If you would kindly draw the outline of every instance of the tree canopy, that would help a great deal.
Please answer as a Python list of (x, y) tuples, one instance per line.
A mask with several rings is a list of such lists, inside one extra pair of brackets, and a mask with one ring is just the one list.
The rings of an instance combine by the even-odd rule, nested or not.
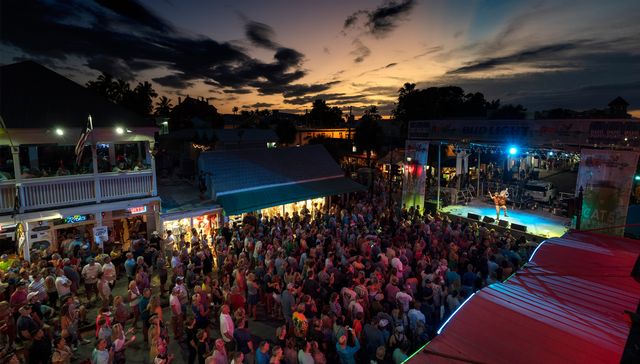
[(315, 126), (328, 128), (340, 126), (344, 122), (342, 118), (342, 110), (337, 107), (330, 107), (326, 104), (326, 100), (318, 99), (313, 102), (311, 111), (308, 116), (311, 124)]
[(359, 123), (355, 128), (354, 143), (357, 149), (366, 153), (369, 165), (371, 154), (371, 152), (379, 153), (382, 148), (384, 140), (384, 136), (382, 128), (379, 123), (382, 118), (378, 112), (377, 108), (374, 105), (365, 110), (364, 115), (360, 118)]
[(153, 99), (158, 96), (152, 85), (146, 81), (138, 83), (133, 90), (129, 83), (123, 80), (115, 79), (108, 73), (102, 73), (96, 80), (87, 82), (86, 87), (105, 97), (109, 100), (115, 103), (125, 107), (143, 116), (148, 117), (152, 115), (153, 109)]
[(459, 86), (431, 87), (424, 89), (417, 89), (415, 83), (406, 83), (398, 92), (398, 102), (393, 112), (394, 117), (398, 120), (405, 122), (412, 120), (449, 118), (463, 117), (468, 118), (481, 118), (502, 119), (510, 118), (521, 119), (525, 117), (526, 108), (521, 105), (500, 105), (500, 100), (487, 101), (481, 92), (471, 92), (467, 93)]

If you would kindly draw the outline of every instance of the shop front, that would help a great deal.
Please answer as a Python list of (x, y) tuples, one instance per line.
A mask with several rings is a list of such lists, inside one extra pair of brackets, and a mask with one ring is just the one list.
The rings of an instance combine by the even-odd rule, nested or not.
[(220, 220), (221, 222), (222, 208), (187, 211), (180, 211), (161, 214), (163, 232), (171, 231), (177, 240), (183, 233), (185, 236), (185, 240), (190, 241), (192, 237), (192, 232), (194, 228), (199, 236), (205, 235), (209, 238), (215, 235), (217, 230), (221, 227)]
[[(95, 252), (109, 252), (113, 249), (128, 249), (131, 241), (134, 237), (146, 237), (159, 225), (156, 221), (159, 209), (159, 202), (157, 198), (152, 198), (132, 201), (109, 203), (91, 206), (84, 206), (33, 213), (18, 214), (13, 218), (8, 217), (0, 222), (0, 249), (3, 253), (14, 254), (29, 261), (31, 252), (36, 251), (42, 256), (48, 256), (57, 252), (67, 255), (75, 252), (85, 246)], [(105, 226), (107, 230), (98, 243), (96, 236)]]

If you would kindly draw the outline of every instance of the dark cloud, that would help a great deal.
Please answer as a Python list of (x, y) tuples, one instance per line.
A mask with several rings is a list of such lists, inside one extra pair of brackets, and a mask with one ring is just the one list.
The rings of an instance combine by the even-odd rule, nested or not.
[(275, 38), (275, 33), (273, 29), (269, 25), (258, 22), (252, 21), (245, 24), (245, 33), (247, 37), (254, 45), (270, 49), (274, 49), (278, 47), (277, 43), (272, 40)]
[(358, 39), (356, 38), (352, 43), (355, 47), (355, 49), (349, 53), (356, 58), (354, 58), (354, 63), (360, 63), (364, 61), (364, 59), (371, 55), (371, 50)]
[(223, 90), (223, 92), (229, 94), (248, 94), (252, 93), (252, 90), (246, 89), (227, 89)]
[(438, 52), (443, 50), (445, 48), (442, 46), (434, 46), (419, 54), (413, 57), (415, 59), (428, 55), (434, 53)]
[[(438, 80), (432, 80), (418, 83), (417, 88), (433, 86), (456, 85), (468, 91), (478, 91), (484, 93), (487, 99), (500, 99), (502, 103), (522, 104), (531, 111), (548, 109), (560, 107), (580, 110), (606, 107), (607, 103), (617, 96), (623, 96), (631, 105), (631, 109), (640, 107), (640, 73), (640, 55), (621, 51), (594, 51), (589, 43), (582, 48), (571, 51), (571, 63), (559, 63), (559, 67), (564, 64), (565, 68), (550, 71), (539, 66), (540, 63), (555, 65), (556, 59), (540, 59), (534, 65), (541, 71), (535, 72), (480, 77), (469, 73), (448, 74)], [(559, 54), (558, 60), (566, 59), (566, 54)]]
[(357, 23), (359, 15), (368, 14), (368, 12), (364, 10), (358, 10), (346, 18), (343, 25), (343, 28), (346, 29), (353, 27)]
[(136, 1), (123, 1), (101, 0), (95, 0), (96, 3), (109, 10), (125, 18), (137, 23), (145, 25), (152, 29), (163, 32), (175, 32), (174, 28), (168, 23), (155, 15)]
[(358, 10), (347, 17), (343, 25), (344, 30), (355, 27), (356, 23), (363, 18), (365, 29), (371, 34), (377, 37), (384, 37), (397, 27), (398, 23), (406, 18), (413, 8), (415, 4), (415, 0), (404, 0), (399, 2), (393, 1), (388, 1), (372, 10)]
[(87, 59), (86, 66), (92, 69), (96, 70), (100, 72), (109, 74), (119, 79), (126, 81), (132, 81), (135, 77), (135, 73), (131, 69), (125, 62), (120, 59), (104, 56), (98, 56)]
[(387, 69), (394, 67), (399, 63), (393, 62), (395, 63), (390, 63), (385, 66), (384, 68)]
[(317, 93), (328, 90), (331, 86), (340, 83), (340, 81), (332, 81), (327, 83), (310, 85), (305, 84), (291, 85), (287, 90), (282, 93), (285, 98), (294, 97), (298, 97), (313, 93)]
[(163, 86), (177, 89), (188, 88), (194, 84), (185, 80), (183, 76), (177, 75), (166, 75), (168, 76), (153, 78), (152, 80), (157, 83)]
[[(269, 103), (260, 102), (247, 106), (250, 108), (267, 108), (272, 106), (275, 104)], [(244, 106), (243, 107), (244, 109)]]
[(334, 105), (340, 105), (352, 103), (359, 103), (366, 102), (368, 99), (366, 95), (349, 95), (342, 93), (331, 93), (329, 94), (322, 94), (310, 96), (298, 97), (290, 99), (285, 99), (284, 103), (295, 105), (302, 105), (309, 104), (318, 99), (324, 100)]
[(526, 49), (506, 56), (484, 59), (472, 62), (464, 66), (448, 72), (448, 74), (462, 74), (478, 72), (490, 70), (501, 66), (528, 63), (534, 61), (546, 60), (552, 57), (558, 57), (561, 53), (578, 48), (583, 41), (571, 43), (561, 43)]
[[(251, 57), (241, 49), (225, 42), (219, 42), (210, 38), (184, 34), (150, 12), (137, 2), (129, 1), (123, 4), (109, 2), (91, 3), (79, 0), (55, 1), (17, 1), (3, 2), (0, 14), (0, 39), (3, 45), (14, 47), (29, 57), (47, 59), (62, 63), (74, 58), (84, 59), (88, 66), (97, 69), (108, 70), (130, 78), (131, 74), (160, 68), (174, 72), (171, 78), (160, 78), (160, 82), (174, 85), (201, 80), (209, 85), (239, 89), (259, 83), (266, 88), (283, 88), (307, 74), (301, 67), (304, 57), (300, 52), (287, 47), (276, 47), (273, 62), (264, 62)], [(107, 68), (108, 60), (114, 60), (111, 70)]]

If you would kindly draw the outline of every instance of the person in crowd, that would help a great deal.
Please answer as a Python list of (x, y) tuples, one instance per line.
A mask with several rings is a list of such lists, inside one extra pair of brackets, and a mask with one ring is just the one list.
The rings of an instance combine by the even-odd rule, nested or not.
[(91, 357), (91, 364), (110, 364), (111, 351), (108, 347), (107, 339), (101, 339), (97, 341), (96, 346), (93, 351)]
[(99, 274), (102, 270), (100, 263), (96, 263), (94, 258), (89, 258), (87, 264), (82, 268), (82, 272), (81, 274), (85, 284), (85, 293), (87, 301), (90, 305), (93, 296), (98, 297), (97, 287), (97, 283), (99, 279)]
[(53, 352), (51, 358), (51, 364), (70, 364), (73, 357), (73, 352), (71, 348), (67, 344), (65, 338), (61, 337), (57, 337), (53, 342)]

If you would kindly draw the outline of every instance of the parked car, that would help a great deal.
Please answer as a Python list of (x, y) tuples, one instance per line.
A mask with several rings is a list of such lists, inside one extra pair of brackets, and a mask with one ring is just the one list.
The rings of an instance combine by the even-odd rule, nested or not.
[(555, 199), (558, 193), (556, 188), (551, 182), (536, 180), (532, 180), (527, 182), (524, 188), (524, 194), (530, 197), (534, 200), (540, 202), (548, 203)]

